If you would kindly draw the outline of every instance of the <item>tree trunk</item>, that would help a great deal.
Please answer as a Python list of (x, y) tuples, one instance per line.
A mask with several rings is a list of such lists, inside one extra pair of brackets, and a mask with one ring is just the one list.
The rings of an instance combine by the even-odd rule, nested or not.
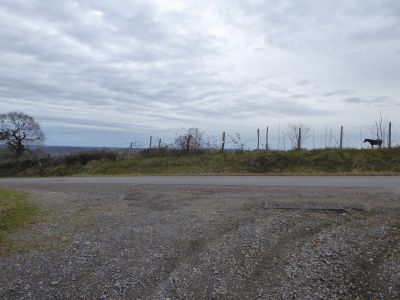
[(10, 150), (15, 153), (16, 158), (20, 158), (23, 154), (25, 150), (25, 147), (22, 142), (22, 141), (19, 141), (19, 140), (14, 143), (7, 143)]

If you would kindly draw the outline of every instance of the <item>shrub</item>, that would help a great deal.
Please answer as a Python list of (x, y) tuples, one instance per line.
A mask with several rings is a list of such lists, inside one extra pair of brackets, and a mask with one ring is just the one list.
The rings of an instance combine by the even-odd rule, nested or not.
[(118, 154), (114, 152), (108, 151), (102, 151), (98, 152), (87, 152), (69, 155), (68, 155), (64, 157), (64, 161), (66, 165), (74, 165), (76, 164), (85, 165), (90, 161), (113, 161), (117, 160)]

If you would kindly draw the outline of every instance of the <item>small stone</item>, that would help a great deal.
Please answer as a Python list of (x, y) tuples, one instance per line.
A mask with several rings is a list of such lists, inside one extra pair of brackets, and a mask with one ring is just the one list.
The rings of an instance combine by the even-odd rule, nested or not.
[(50, 285), (51, 284), (53, 286), (57, 285), (59, 282), (57, 281), (51, 281)]

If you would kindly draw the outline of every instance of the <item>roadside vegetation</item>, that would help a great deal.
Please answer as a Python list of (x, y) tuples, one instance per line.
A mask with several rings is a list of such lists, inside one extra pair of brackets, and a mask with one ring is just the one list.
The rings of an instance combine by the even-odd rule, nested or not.
[(130, 148), (117, 151), (95, 151), (52, 157), (40, 146), (45, 137), (39, 126), (31, 116), (18, 112), (12, 112), (0, 115), (0, 169), (0, 177), (37, 176), (105, 175), (140, 175), (155, 174), (188, 175), (214, 175), (279, 174), (307, 175), (340, 174), (400, 174), (400, 147), (391, 148), (391, 143), (385, 142), (387, 130), (382, 119), (376, 126), (377, 131), (376, 140), (371, 139), (371, 145), (378, 145), (383, 148), (367, 149), (344, 149), (340, 146), (334, 149), (303, 150), (304, 143), (310, 136), (310, 128), (305, 124), (290, 124), (285, 133), (293, 150), (287, 151), (245, 151), (244, 144), (239, 134), (232, 136), (223, 134), (222, 143), (209, 136), (197, 128), (182, 129), (171, 144), (162, 144), (161, 139), (150, 144), (150, 148), (137, 152), (132, 143)]
[(39, 213), (39, 207), (35, 205), (30, 202), (26, 193), (24, 193), (8, 189), (0, 188), (0, 254), (4, 251), (6, 246), (7, 240), (7, 236), (14, 231), (23, 227), (33, 221), (38, 217)]
[(25, 176), (57, 176), (80, 175), (121, 175), (160, 174), (191, 175), (270, 174), (350, 174), (400, 174), (400, 147), (389, 149), (345, 149), (341, 150), (335, 149), (307, 150), (277, 151), (241, 151), (231, 152), (207, 151), (192, 153), (181, 151), (162, 149), (145, 150), (135, 154), (128, 158), (124, 155), (106, 151), (83, 153), (52, 158), (48, 157), (40, 159), (17, 159), (0, 162), (0, 177)]

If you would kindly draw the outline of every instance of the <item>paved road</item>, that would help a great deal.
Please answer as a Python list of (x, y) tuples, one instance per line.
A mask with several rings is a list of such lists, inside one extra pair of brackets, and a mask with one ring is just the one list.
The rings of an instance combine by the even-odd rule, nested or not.
[(41, 183), (64, 183), (95, 184), (122, 184), (145, 185), (204, 185), (227, 186), (271, 186), (326, 187), (355, 187), (400, 188), (400, 176), (131, 176), (121, 177), (121, 176), (108, 177), (65, 177), (43, 178), (30, 178), (0, 179), (0, 185), (5, 184), (19, 185)]

